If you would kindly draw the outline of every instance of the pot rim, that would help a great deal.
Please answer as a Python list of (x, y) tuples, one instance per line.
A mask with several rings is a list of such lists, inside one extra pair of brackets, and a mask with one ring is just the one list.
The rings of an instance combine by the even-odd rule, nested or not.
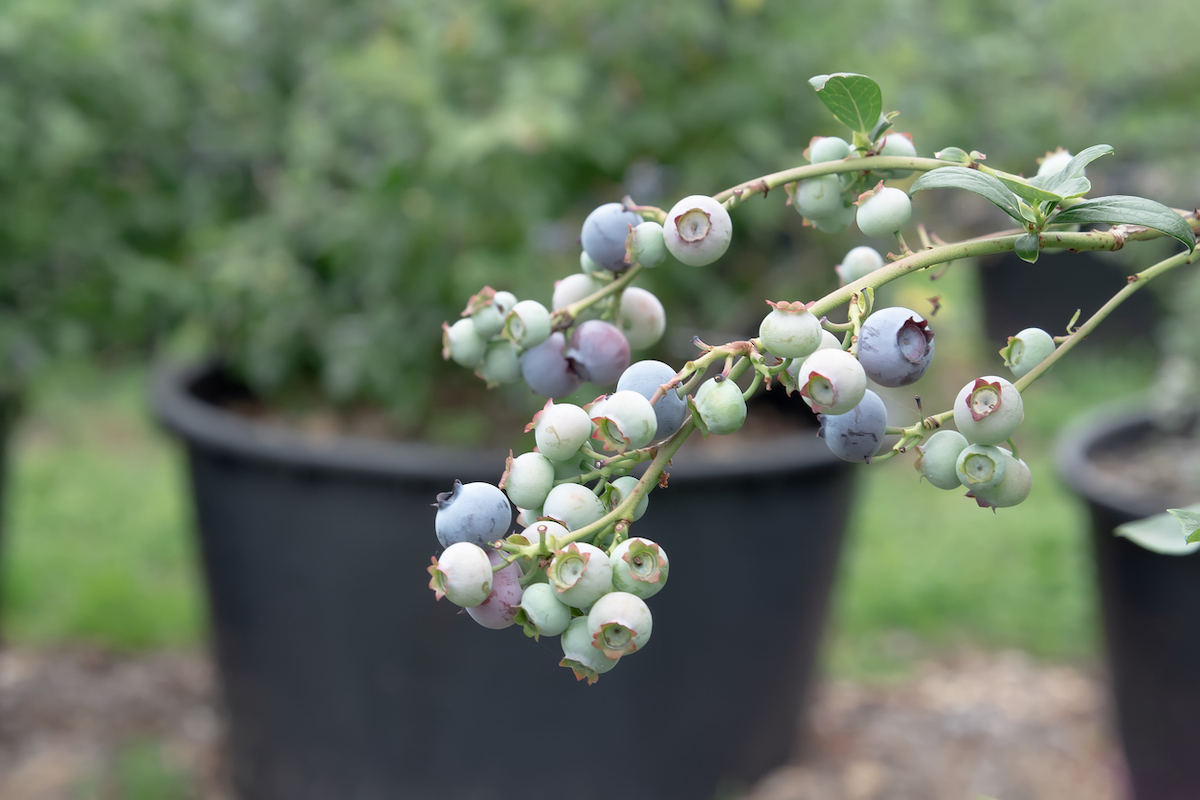
[[(357, 436), (315, 435), (277, 424), (254, 420), (197, 398), (193, 390), (202, 379), (216, 375), (222, 368), (217, 361), (189, 365), (157, 364), (152, 371), (150, 397), (153, 414), (161, 426), (194, 448), (222, 453), (252, 461), (297, 469), (359, 473), (384, 478), (435, 478), (449, 474), (464, 480), (497, 481), (509, 452), (500, 448), (460, 448), (410, 441), (391, 441)], [(814, 433), (786, 433), (755, 444), (707, 449), (686, 444), (669, 472), (671, 481), (713, 480), (787, 472), (847, 469), (855, 466), (836, 458)]]
[(1084, 499), (1115, 512), (1136, 518), (1142, 518), (1163, 512), (1170, 503), (1167, 499), (1116, 477), (1097, 466), (1093, 457), (1095, 453), (1120, 442), (1143, 435), (1153, 429), (1153, 415), (1147, 409), (1147, 399), (1144, 393), (1114, 400), (1091, 409), (1069, 423), (1058, 436), (1055, 449), (1055, 463), (1058, 474), (1067, 485)]

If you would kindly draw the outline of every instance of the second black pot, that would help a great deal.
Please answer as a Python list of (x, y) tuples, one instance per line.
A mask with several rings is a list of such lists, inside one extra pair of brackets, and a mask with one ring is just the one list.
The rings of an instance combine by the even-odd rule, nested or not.
[(813, 432), (777, 434), (754, 447), (732, 436), (709, 448), (685, 447), (634, 533), (661, 542), (671, 557), (671, 583), (649, 603), (654, 616), (653, 641), (590, 687), (556, 664), (562, 658), (557, 639), (528, 640), (517, 627), (498, 632), (482, 629), (446, 601), (434, 602), (425, 569), (436, 549), (431, 501), (455, 479), (496, 481), (505, 454), (462, 452), (414, 445), (343, 439), (312, 440), (240, 417), (218, 407), (241, 391), (218, 371), (161, 372), (154, 399), (160, 419), (187, 442), (218, 666), (226, 704), (235, 787), (246, 800), (445, 798), (459, 800), (546, 799), (703, 800), (754, 781), (795, 754), (801, 710), (810, 686), (850, 499), (851, 466), (834, 459)]

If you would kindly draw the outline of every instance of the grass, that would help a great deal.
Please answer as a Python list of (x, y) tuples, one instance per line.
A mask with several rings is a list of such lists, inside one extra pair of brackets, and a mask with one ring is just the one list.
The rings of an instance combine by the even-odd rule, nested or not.
[[(1048, 441), (1066, 419), (1104, 397), (1112, 367), (1082, 355), (1061, 365), (1026, 396), (1027, 418), (1020, 442), (1035, 474), (1035, 491), (1023, 506), (994, 513), (980, 509), (956, 492), (943, 492), (921, 484), (907, 457), (864, 467), (836, 596), (828, 663), (834, 675), (885, 677), (901, 673), (918, 657), (961, 645), (1020, 648), (1046, 660), (1077, 659), (1096, 652), (1097, 632), (1082, 506), (1056, 481)], [(61, 370), (37, 386), (13, 444), (3, 559), (3, 627), (10, 640), (43, 643), (84, 640), (120, 649), (196, 644), (203, 636), (203, 598), (190, 534), (191, 522), (181, 451), (147, 419), (143, 370), (107, 372), (77, 367)], [(1147, 367), (1130, 362), (1130, 384), (1147, 379)]]

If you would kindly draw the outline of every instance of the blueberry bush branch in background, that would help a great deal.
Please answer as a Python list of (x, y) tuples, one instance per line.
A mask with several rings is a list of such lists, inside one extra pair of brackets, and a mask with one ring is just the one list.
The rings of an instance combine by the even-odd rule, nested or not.
[[(986, 167), (983, 154), (950, 147), (931, 158), (920, 158), (909, 135), (894, 131), (876, 83), (865, 76), (846, 73), (814, 77), (812, 85), (834, 116), (850, 128), (849, 138), (815, 137), (806, 151), (810, 164), (749, 180), (715, 196), (687, 196), (667, 211), (626, 201), (603, 204), (588, 216), (581, 233), (581, 272), (556, 283), (550, 307), (487, 287), (470, 299), (460, 321), (444, 326), (444, 356), (472, 369), (490, 385), (522, 382), (550, 399), (525, 429), (537, 440), (535, 449), (509, 458), (499, 483), (458, 484), (437, 498), (436, 533), (445, 551), (430, 565), (431, 586), (488, 628), (520, 625), (530, 637), (561, 635), (564, 665), (591, 683), (649, 642), (653, 622), (646, 600), (664, 587), (670, 563), (660, 543), (630, 535), (655, 489), (667, 484), (670, 463), (690, 434), (725, 435), (742, 428), (750, 396), (777, 383), (816, 413), (826, 445), (843, 460), (869, 462), (915, 452), (916, 469), (936, 488), (966, 490), (979, 506), (994, 509), (1019, 505), (1032, 491), (1033, 477), (1013, 439), (1025, 415), (1021, 392), (1070, 351), (1130, 295), (1171, 270), (1196, 262), (1197, 216), (1140, 197), (1119, 196), (1088, 199), (1087, 165), (1113, 151), (1106, 145), (1049, 153), (1031, 179)], [(1043, 249), (1119, 250), (1129, 243), (1171, 237), (1187, 248), (1136, 274), (1099, 311), (1059, 340), (1039, 328), (1018, 332), (1001, 352), (1014, 380), (995, 375), (971, 375), (949, 409), (930, 414), (905, 427), (889, 426), (885, 405), (870, 386), (908, 387), (923, 377), (935, 354), (935, 335), (926, 318), (906, 307), (874, 308), (876, 290), (903, 277), (977, 256), (1011, 252), (1032, 263)], [(842, 286), (813, 302), (772, 300), (755, 337), (712, 346), (693, 339), (701, 353), (678, 369), (657, 361), (632, 361), (631, 352), (656, 344), (666, 328), (662, 306), (652, 294), (632, 284), (642, 270), (660, 267), (671, 256), (687, 268), (711, 265), (729, 249), (733, 230), (729, 209), (780, 187), (808, 227), (836, 233), (854, 224), (868, 237), (895, 241), (896, 253), (886, 259), (872, 248), (854, 248), (838, 268)], [(911, 220), (913, 195), (937, 188), (981, 195), (1010, 218), (1013, 228), (960, 242), (945, 242), (918, 227), (920, 250), (910, 251), (901, 232)], [(558, 401), (586, 382), (616, 388), (584, 406)], [(907, 192), (887, 182), (921, 172)], [(1080, 224), (1110, 224), (1109, 230), (1078, 231)], [(519, 531), (509, 533), (515, 504)], [(889, 433), (900, 439), (883, 452)]]

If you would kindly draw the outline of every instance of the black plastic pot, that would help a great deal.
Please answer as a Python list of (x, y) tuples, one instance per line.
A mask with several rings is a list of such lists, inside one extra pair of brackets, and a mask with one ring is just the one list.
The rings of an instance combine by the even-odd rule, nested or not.
[(1062, 435), (1058, 466), (1066, 481), (1089, 503), (1096, 567), (1117, 731), (1127, 761), (1132, 797), (1136, 800), (1193, 800), (1200, 797), (1200, 763), (1195, 756), (1195, 743), (1200, 740), (1200, 557), (1159, 555), (1113, 534), (1118, 525), (1156, 514), (1179, 502), (1122, 481), (1098, 467), (1094, 459), (1100, 453), (1145, 440), (1153, 427), (1145, 415), (1110, 409), (1087, 417)]
[(247, 800), (563, 798), (696, 799), (748, 784), (796, 754), (799, 718), (813, 674), (851, 491), (851, 466), (835, 460), (812, 432), (777, 435), (753, 450), (729, 440), (726, 447), (682, 453), (635, 532), (664, 543), (672, 560), (670, 585), (649, 602), (656, 620), (652, 643), (590, 687), (561, 667), (558, 639), (528, 640), (517, 627), (498, 632), (481, 628), (427, 589), (429, 557), (437, 551), (431, 501), (455, 479), (497, 481), (506, 454), (350, 439), (312, 439), (246, 419), (218, 407), (242, 391), (219, 371), (160, 371), (153, 392), (158, 418), (187, 443), (217, 660), (225, 700), (234, 784)]

